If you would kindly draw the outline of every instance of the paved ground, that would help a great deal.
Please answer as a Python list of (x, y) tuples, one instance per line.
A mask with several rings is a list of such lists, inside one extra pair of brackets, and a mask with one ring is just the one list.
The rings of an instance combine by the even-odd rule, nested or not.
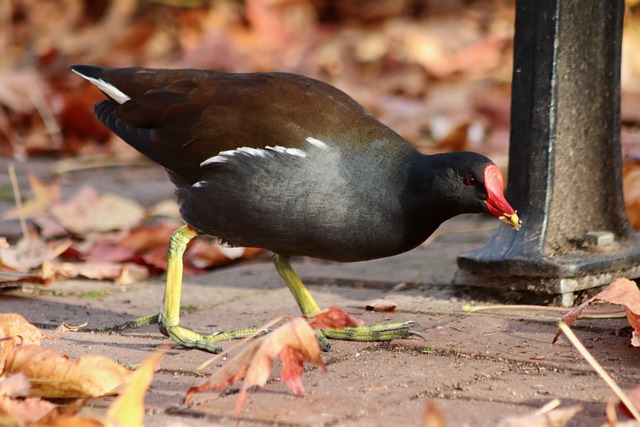
[[(164, 356), (146, 400), (148, 426), (167, 426), (179, 421), (188, 426), (420, 426), (426, 403), (431, 400), (441, 409), (450, 425), (490, 426), (507, 416), (529, 413), (556, 397), (566, 405), (581, 403), (585, 409), (569, 424), (575, 426), (598, 426), (604, 422), (605, 402), (615, 396), (565, 339), (552, 346), (558, 316), (521, 311), (464, 314), (462, 305), (471, 301), (462, 288), (451, 286), (457, 254), (480, 246), (489, 238), (494, 222), (472, 218), (457, 219), (446, 225), (449, 230), (472, 230), (443, 234), (428, 246), (397, 257), (363, 263), (339, 264), (300, 258), (293, 263), (321, 306), (338, 305), (369, 323), (411, 319), (427, 340), (405, 340), (376, 344), (333, 341), (333, 350), (325, 355), (328, 372), (309, 369), (302, 378), (308, 395), (303, 399), (293, 396), (276, 377), (264, 388), (252, 392), (239, 417), (234, 411), (237, 387), (226, 393), (209, 393), (196, 396), (190, 408), (179, 405), (187, 389), (204, 381), (194, 369), (211, 356), (202, 351), (173, 348)], [(282, 314), (296, 314), (298, 309), (267, 258), (220, 269), (185, 282), (182, 305), (190, 308), (183, 315), (183, 324), (199, 331), (222, 330), (260, 324)], [(89, 323), (94, 328), (109, 326), (159, 310), (163, 287), (160, 279), (121, 288), (106, 282), (77, 281), (59, 282), (39, 292), (30, 286), (0, 295), (0, 311), (22, 313), (33, 323), (48, 325)], [(583, 342), (624, 389), (640, 384), (639, 350), (629, 345), (625, 320), (583, 320), (574, 328)], [(159, 345), (167, 342), (154, 326), (117, 335), (83, 332), (68, 334), (50, 345), (74, 357), (88, 352), (109, 355), (125, 364), (138, 365)], [(171, 194), (171, 188), (155, 168), (140, 168), (133, 170), (108, 170), (77, 173), (64, 177), (67, 188), (89, 181), (100, 187), (142, 198), (148, 203)], [(399, 304), (396, 313), (365, 313), (363, 303), (374, 298), (387, 298)], [(94, 401), (94, 413), (102, 413), (112, 400), (107, 398)], [(0, 234), (15, 231), (15, 224), (2, 223)], [(46, 162), (33, 164), (44, 175), (49, 166)], [(410, 285), (394, 291), (396, 285), (403, 282)]]

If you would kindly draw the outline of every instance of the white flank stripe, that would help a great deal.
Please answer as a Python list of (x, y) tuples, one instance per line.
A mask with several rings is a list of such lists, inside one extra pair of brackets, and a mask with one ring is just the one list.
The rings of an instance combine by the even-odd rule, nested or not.
[(109, 83), (104, 81), (105, 80), (98, 79), (84, 75), (74, 70), (71, 70), (87, 80), (96, 86), (102, 91), (107, 94), (110, 98), (114, 100), (120, 104), (124, 103), (131, 99), (131, 98), (116, 87)]
[(328, 147), (327, 144), (315, 138), (311, 137), (307, 137), (306, 140), (308, 142), (318, 148), (325, 149), (329, 148)]
[(261, 149), (249, 147), (243, 147), (233, 150), (228, 150), (220, 152), (219, 154), (206, 160), (200, 164), (200, 167), (205, 167), (212, 164), (219, 163), (224, 163), (233, 157), (242, 154), (255, 157), (265, 158), (272, 152), (286, 154), (298, 157), (304, 158), (308, 155), (305, 151), (295, 148), (288, 148), (280, 146), (272, 147), (268, 145), (265, 149)]
[(288, 148), (280, 146), (276, 146), (274, 147), (265, 147), (269, 150), (275, 151), (277, 152), (284, 153), (300, 157), (306, 157), (307, 154), (303, 150), (295, 148)]

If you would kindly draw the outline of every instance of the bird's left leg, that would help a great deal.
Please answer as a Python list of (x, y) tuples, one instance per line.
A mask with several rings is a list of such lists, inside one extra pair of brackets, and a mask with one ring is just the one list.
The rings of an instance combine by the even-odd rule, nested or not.
[[(390, 341), (396, 339), (408, 338), (412, 334), (408, 329), (414, 322), (408, 321), (353, 327), (349, 327), (341, 329), (322, 329), (320, 338), (323, 349), (327, 351), (331, 347), (324, 337), (328, 338), (355, 341)], [(304, 285), (297, 273), (291, 267), (289, 257), (273, 254), (273, 260), (276, 268), (279, 273), (291, 291), (303, 314), (308, 317), (312, 317), (321, 310)]]

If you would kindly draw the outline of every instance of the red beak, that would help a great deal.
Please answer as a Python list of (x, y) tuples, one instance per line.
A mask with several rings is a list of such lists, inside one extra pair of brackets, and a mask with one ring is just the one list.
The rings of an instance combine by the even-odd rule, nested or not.
[(484, 174), (484, 181), (488, 196), (488, 198), (485, 202), (490, 213), (515, 230), (519, 230), (523, 222), (518, 217), (516, 212), (507, 201), (504, 195), (504, 183), (502, 175), (498, 167), (494, 163), (485, 167)]

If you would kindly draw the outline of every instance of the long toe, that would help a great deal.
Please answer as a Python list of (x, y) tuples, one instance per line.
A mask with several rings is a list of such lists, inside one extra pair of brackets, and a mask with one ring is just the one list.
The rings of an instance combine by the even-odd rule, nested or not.
[(408, 329), (416, 322), (410, 321), (396, 322), (345, 328), (341, 329), (322, 329), (323, 335), (328, 338), (335, 339), (355, 341), (372, 342), (389, 341), (397, 339), (406, 339), (415, 334)]
[(176, 343), (188, 348), (195, 348), (212, 353), (219, 353), (224, 350), (216, 344), (221, 341), (245, 338), (259, 331), (255, 328), (249, 328), (226, 332), (219, 332), (209, 335), (202, 335), (186, 328), (179, 326), (165, 327), (165, 329), (170, 338)]

